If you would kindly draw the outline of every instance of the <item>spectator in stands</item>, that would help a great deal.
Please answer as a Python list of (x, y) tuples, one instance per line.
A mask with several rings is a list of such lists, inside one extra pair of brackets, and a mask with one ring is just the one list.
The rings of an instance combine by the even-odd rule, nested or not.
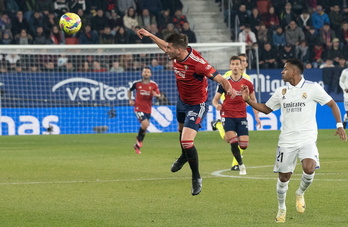
[(54, 62), (52, 60), (48, 60), (50, 61), (47, 61), (44, 65), (43, 71), (46, 72), (55, 72), (56, 70), (56, 68)]
[(148, 30), (150, 29), (150, 25), (152, 24), (156, 24), (157, 27), (156, 17), (155, 15), (150, 13), (148, 9), (143, 9), (141, 15), (139, 15), (137, 16), (138, 26), (139, 26)]
[(165, 64), (165, 70), (173, 70), (173, 61), (170, 60), (166, 62), (168, 63)]
[(179, 9), (178, 8), (175, 12), (174, 16), (172, 20), (172, 22), (175, 28), (179, 31), (181, 31), (182, 27), (185, 22), (189, 22), (188, 21), (186, 17), (182, 12), (183, 11)]
[(40, 26), (36, 28), (36, 32), (34, 36), (33, 43), (34, 44), (51, 44), (52, 42), (52, 41), (45, 33), (43, 27)]
[(343, 52), (341, 48), (340, 47), (340, 40), (338, 38), (334, 38), (332, 41), (332, 46), (326, 49), (324, 54), (325, 58), (328, 58), (333, 60), (333, 64), (336, 65), (338, 65), (340, 56), (343, 56)]
[(43, 18), (42, 14), (38, 11), (35, 11), (31, 16), (29, 22), (28, 20), (29, 26), (29, 32), (30, 34), (34, 34), (36, 30), (36, 26), (37, 27), (41, 26), (42, 27), (44, 26), (43, 22)]
[[(36, 9), (41, 12), (45, 11), (50, 12), (54, 11), (55, 7), (54, 3), (53, 3), (54, 1), (56, 5), (57, 2), (61, 2), (64, 1), (65, 3), (65, 0), (54, 0), (56, 1), (50, 0), (38, 0), (34, 1), (36, 2)], [(59, 15), (61, 15), (60, 13)]]
[(89, 62), (88, 61), (84, 61), (84, 63), (83, 61), (79, 69), (79, 72), (91, 72), (91, 68)]
[(130, 7), (127, 12), (125, 16), (124, 14), (123, 21), (124, 25), (127, 30), (130, 34), (135, 34), (135, 27), (138, 26), (137, 16), (134, 8), (132, 7)]
[[(151, 33), (156, 36), (160, 38), (162, 38), (162, 35), (158, 32), (157, 25), (155, 24), (151, 24), (148, 30)], [(140, 42), (145, 44), (148, 43), (153, 43), (153, 42), (149, 37), (145, 37), (142, 39), (140, 39)], [(138, 37), (137, 35), (134, 36)], [(140, 25), (139, 28), (140, 30)]]
[(161, 31), (166, 28), (168, 24), (172, 22), (172, 17), (170, 15), (170, 10), (168, 9), (162, 12), (158, 18), (156, 18), (157, 22), (157, 25), (159, 32), (163, 32)]
[(236, 16), (238, 18), (239, 22), (239, 29), (242, 30), (243, 30), (246, 24), (250, 25), (250, 19), (248, 13), (246, 11), (246, 6), (245, 4), (241, 4), (238, 9), (237, 13), (236, 14), (234, 18), (233, 16), (232, 21), (234, 25), (235, 18)]
[(280, 16), (285, 7), (285, 6), (288, 1), (289, 0), (271, 0), (271, 4), (275, 9), (275, 13)]
[(338, 33), (340, 29), (343, 22), (343, 16), (340, 11), (341, 11), (339, 5), (334, 5), (332, 8), (332, 9), (329, 14), (330, 23), (331, 27), (335, 32), (336, 33)]
[(46, 16), (43, 22), (43, 26), (44, 32), (46, 35), (49, 35), (52, 30), (53, 27), (57, 25), (58, 25), (59, 21), (58, 16), (57, 18), (53, 12), (50, 12), (47, 17)]
[(119, 0), (117, 1), (118, 5), (118, 8), (121, 14), (121, 16), (122, 16), (126, 15), (128, 10), (132, 7), (135, 11), (137, 8), (136, 4), (134, 0)]
[(254, 46), (253, 45), (257, 43), (257, 41), (255, 33), (251, 31), (250, 27), (247, 25), (246, 25), (243, 31), (239, 33), (239, 39), (238, 37), (239, 42), (245, 42), (248, 49), (249, 47), (249, 49)]
[(319, 65), (322, 64), (323, 60), (324, 47), (320, 41), (315, 44), (312, 52), (310, 57), (312, 64), (314, 68), (318, 68)]
[(72, 61), (70, 60), (68, 60), (65, 66), (65, 72), (76, 72), (77, 71)]
[(163, 8), (161, 0), (142, 0), (144, 1), (140, 1), (141, 7), (141, 9), (148, 9), (148, 10), (150, 14), (156, 16), (154, 17), (159, 17), (159, 16), (163, 10)]
[(310, 60), (310, 53), (308, 45), (306, 41), (307, 40), (302, 40), (299, 45), (298, 48), (298, 52), (296, 58), (300, 60), (300, 61), (306, 63), (304, 62), (309, 62)]
[(322, 69), (323, 68), (332, 68), (336, 66), (333, 64), (333, 60), (329, 58), (327, 58), (324, 63), (323, 63), (318, 67)]
[(315, 28), (311, 26), (307, 32), (305, 32), (305, 40), (306, 40), (308, 45), (310, 49), (313, 49), (315, 44), (319, 42), (320, 41), (320, 37), (319, 33)]
[(278, 50), (282, 47), (286, 45), (286, 42), (285, 35), (281, 26), (278, 26), (276, 30), (274, 32), (273, 30), (272, 39), (272, 47), (277, 49)]
[(266, 27), (272, 31), (276, 29), (280, 25), (280, 21), (278, 16), (275, 12), (275, 11), (274, 7), (271, 6), (268, 11), (268, 12), (263, 15), (262, 18), (263, 23), (267, 26)]
[(262, 22), (261, 21), (260, 28), (257, 33), (257, 41), (258, 45), (262, 47), (265, 44), (263, 43), (268, 43), (271, 39), (271, 32), (267, 29), (266, 25)]
[(187, 35), (188, 39), (188, 43), (197, 43), (196, 35), (194, 31), (192, 31), (190, 27), (189, 22), (185, 22), (183, 26), (183, 28), (181, 32), (182, 33)]
[(53, 44), (65, 44), (65, 33), (55, 25), (55, 26), (52, 27), (52, 30), (50, 36), (51, 40)]
[(149, 68), (150, 68), (152, 72), (164, 70), (164, 67), (163, 66), (159, 64), (158, 59), (152, 59), (151, 61), (151, 65), (150, 63)]
[(9, 54), (5, 56), (5, 62), (7, 66), (8, 70), (9, 71), (14, 72), (16, 67), (16, 64), (20, 62), (21, 59), (19, 55), (17, 54)]
[(174, 33), (178, 31), (176, 30), (174, 24), (170, 23), (169, 23), (166, 28), (162, 30), (162, 37), (165, 37), (171, 33)]
[(262, 20), (262, 18), (260, 14), (258, 9), (256, 7), (252, 9), (252, 14), (251, 14), (249, 19), (250, 23), (250, 27), (253, 32), (256, 33), (259, 29), (260, 24)]
[(148, 39), (140, 39), (136, 34), (137, 31), (141, 29), (140, 26), (136, 26), (135, 28), (135, 32), (134, 34), (132, 33), (133, 34), (128, 34), (129, 36), (129, 43), (134, 44), (139, 44), (150, 43), (152, 42)]
[(342, 24), (341, 28), (338, 33), (337, 35), (336, 33), (337, 37), (338, 38), (339, 38), (343, 45), (344, 46), (348, 46), (348, 22), (346, 21), (345, 20)]
[(12, 29), (12, 23), (10, 17), (7, 15), (9, 14), (3, 13), (0, 18), (0, 31), (9, 30), (11, 31)]
[(137, 61), (141, 63), (142, 67), (148, 67), (148, 66), (151, 62), (152, 59), (151, 58), (150, 54), (142, 53), (140, 53), (140, 54), (136, 56)]
[(298, 26), (301, 27), (304, 32), (308, 31), (312, 25), (312, 19), (310, 14), (308, 10), (304, 10), (299, 16), (297, 22), (298, 20)]
[(289, 25), (286, 29), (285, 32), (285, 36), (287, 44), (289, 44), (295, 46), (299, 45), (300, 41), (305, 40), (305, 36), (301, 28), (297, 26), (296, 22), (293, 20), (291, 21), (290, 21)]
[(124, 72), (124, 68), (121, 66), (119, 61), (113, 61), (111, 65), (111, 67), (109, 71), (112, 72), (120, 73)]
[(278, 57), (278, 67), (282, 69), (285, 63), (288, 59), (292, 59), (296, 57), (295, 49), (292, 45), (288, 44), (287, 44), (282, 48), (280, 49)]
[(110, 27), (106, 26), (104, 29), (103, 33), (99, 35), (99, 44), (115, 44), (115, 37), (112, 33), (111, 35), (111, 31)]
[(1, 39), (0, 40), (0, 44), (3, 45), (7, 45), (14, 44), (14, 40), (13, 40), (11, 32), (9, 30), (5, 30), (2, 35)]
[(312, 13), (311, 18), (312, 16), (312, 23), (314, 27), (315, 28), (319, 31), (323, 26), (325, 22), (326, 23), (330, 24), (330, 20), (329, 17), (324, 11), (323, 7), (321, 5), (317, 5), (316, 10)]
[(82, 28), (80, 29), (83, 29), (85, 25), (90, 24), (91, 24), (91, 15), (85, 14), (83, 9), (78, 9), (77, 12), (77, 16), (78, 14), (80, 18), (82, 23)]
[(91, 29), (91, 25), (86, 25), (83, 30), (79, 37), (79, 43), (82, 44), (97, 44), (99, 43), (99, 39), (98, 34), (97, 32)]
[(111, 10), (111, 15), (108, 22), (111, 29), (111, 34), (115, 35), (118, 30), (121, 26), (124, 26), (122, 17), (118, 15), (116, 11), (114, 9), (112, 12)]
[(29, 67), (28, 71), (31, 72), (36, 73), (37, 72), (41, 72), (41, 71), (40, 67), (36, 64), (32, 63)]
[(337, 37), (335, 33), (331, 28), (329, 23), (325, 23), (322, 28), (321, 28), (319, 33), (320, 35), (320, 39), (325, 48), (330, 48), (332, 44), (332, 40)]
[(108, 26), (108, 19), (105, 15), (103, 10), (98, 8), (96, 16), (94, 16), (91, 20), (92, 26), (92, 30), (99, 32), (97, 33), (99, 34), (103, 34), (104, 30), (105, 27)]
[(28, 34), (26, 29), (22, 29), (19, 34), (18, 33), (15, 37), (15, 44), (25, 45), (32, 44), (33, 40), (32, 36), (29, 34)]
[[(0, 1), (1, 2), (0, 5), (4, 5), (1, 7), (0, 8), (0, 12), (4, 12), (6, 7), (6, 13), (8, 13), (10, 18), (13, 18), (19, 10), (19, 7), (16, 0), (7, 0), (4, 2), (5, 1)], [(3, 4), (6, 3), (5, 5)]]
[(103, 67), (99, 61), (95, 60), (93, 62), (93, 66), (91, 71), (94, 72), (104, 72), (108, 71), (107, 68)]
[(303, 11), (303, 10), (308, 8), (307, 1), (308, 0), (289, 0), (290, 3), (291, 1), (292, 6), (292, 10), (296, 15), (300, 15)]
[(122, 26), (121, 26), (116, 33), (115, 38), (115, 43), (118, 44), (129, 44), (130, 42), (130, 36), (127, 30)]
[(347, 61), (344, 57), (340, 57), (339, 60), (338, 67), (342, 68), (343, 69), (347, 68), (348, 66)]
[(6, 64), (2, 62), (0, 62), (0, 73), (3, 74), (8, 72)]
[(177, 9), (181, 10), (183, 9), (183, 5), (181, 0), (162, 0), (162, 4), (163, 10), (164, 11), (170, 10), (167, 12), (169, 12), (169, 16), (172, 17), (173, 17), (175, 12)]
[(60, 67), (66, 65), (66, 64), (68, 61), (69, 60), (67, 56), (65, 55), (60, 55), (57, 60), (57, 67)]
[(55, 0), (54, 3), (54, 10), (55, 14), (59, 15), (60, 16), (68, 12), (69, 12), (70, 8), (69, 10), (68, 1), (66, 0)]
[(284, 29), (287, 25), (288, 26), (291, 21), (296, 21), (296, 15), (292, 10), (292, 6), (290, 2), (287, 2), (284, 7), (284, 8), (280, 14), (279, 18), (280, 20), (281, 25)]
[(15, 36), (20, 33), (21, 29), (25, 29), (27, 30), (29, 29), (29, 25), (27, 20), (24, 18), (23, 13), (22, 11), (18, 11), (16, 14), (16, 17), (13, 19), (12, 24), (12, 32), (13, 36)]
[(261, 48), (259, 60), (260, 58), (259, 64), (261, 69), (273, 69), (277, 68), (277, 63), (276, 58), (277, 60), (277, 54), (275, 49), (272, 49), (271, 44), (267, 42), (263, 44), (263, 48), (262, 50)]

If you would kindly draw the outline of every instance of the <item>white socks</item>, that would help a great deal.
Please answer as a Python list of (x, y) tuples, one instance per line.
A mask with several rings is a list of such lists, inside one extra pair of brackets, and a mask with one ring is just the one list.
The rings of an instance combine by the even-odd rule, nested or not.
[(301, 179), (300, 185), (296, 192), (297, 195), (303, 195), (304, 193), (308, 188), (311, 184), (313, 182), (315, 173), (314, 173), (310, 175), (303, 172)]
[(286, 210), (286, 205), (285, 205), (287, 190), (288, 192), (288, 187), (289, 181), (285, 182), (281, 182), (278, 177), (278, 179), (276, 187), (278, 203), (278, 209)]

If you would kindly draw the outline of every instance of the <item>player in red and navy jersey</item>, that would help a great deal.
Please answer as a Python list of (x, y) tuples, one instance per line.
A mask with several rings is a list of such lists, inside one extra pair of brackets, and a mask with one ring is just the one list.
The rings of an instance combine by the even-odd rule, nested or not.
[[(142, 71), (142, 79), (134, 82), (128, 91), (129, 104), (134, 107), (134, 111), (137, 118), (141, 124), (138, 134), (136, 138), (136, 144), (134, 144), (134, 148), (137, 154), (141, 154), (140, 148), (142, 147), (142, 143), (144, 139), (146, 131), (150, 123), (151, 112), (152, 102), (153, 97), (160, 98), (160, 92), (157, 83), (149, 79), (152, 74), (150, 67), (144, 67)], [(136, 89), (135, 102), (132, 98), (132, 92)]]
[[(228, 79), (228, 81), (231, 85), (233, 89), (237, 90), (237, 95), (233, 98), (228, 98), (228, 94), (221, 105), (220, 102), (222, 94), (226, 93), (222, 86), (218, 86), (217, 90), (213, 99), (212, 103), (219, 112), (220, 110), (221, 119), (225, 133), (224, 138), (226, 142), (230, 144), (232, 153), (239, 165), (240, 175), (246, 175), (246, 169), (242, 159), (239, 147), (244, 150), (247, 148), (249, 141), (248, 130), (247, 113), (246, 108), (247, 106), (243, 99), (241, 95), (241, 89), (245, 86), (249, 87), (250, 94), (250, 98), (255, 101), (256, 101), (253, 84), (247, 79), (242, 76), (241, 65), (241, 59), (237, 56), (232, 56), (230, 60), (231, 75)], [(254, 114), (257, 115), (257, 112)]]
[(170, 34), (163, 40), (144, 29), (139, 29), (136, 34), (141, 38), (148, 37), (156, 43), (169, 57), (173, 62), (173, 69), (175, 74), (179, 96), (177, 104), (177, 108), (176, 115), (178, 123), (178, 130), (180, 134), (180, 142), (182, 150), (181, 156), (177, 160), (172, 166), (171, 171), (175, 172), (181, 169), (184, 164), (188, 162), (192, 172), (192, 195), (197, 195), (201, 192), (202, 184), (202, 179), (199, 172), (198, 153), (194, 144), (194, 140), (201, 123), (207, 113), (208, 109), (207, 99), (208, 97), (208, 79), (214, 80), (223, 86), (227, 94), (233, 97), (235, 93), (228, 81), (221, 76), (199, 53), (188, 45), (188, 40), (187, 35), (175, 33)]

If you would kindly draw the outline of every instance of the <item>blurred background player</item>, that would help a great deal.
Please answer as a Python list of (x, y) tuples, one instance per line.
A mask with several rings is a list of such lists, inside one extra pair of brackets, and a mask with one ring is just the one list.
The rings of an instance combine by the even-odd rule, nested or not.
[[(247, 73), (246, 75), (246, 70), (248, 66), (248, 59), (246, 54), (242, 53), (237, 56), (240, 58), (241, 62), (241, 67), (242, 77), (250, 81), (251, 81), (250, 77)], [(211, 123), (213, 131), (217, 130), (222, 138), (223, 139), (225, 139), (225, 131), (222, 124), (220, 119), (217, 120), (212, 122)], [(231, 166), (231, 170), (238, 171), (239, 171), (239, 166), (237, 161), (235, 157), (234, 156), (232, 162)], [(257, 126), (260, 127), (261, 123), (258, 115), (258, 111), (257, 111), (253, 109), (255, 117), (256, 123), (257, 121)], [(232, 71), (231, 66), (232, 56), (230, 59), (230, 70), (225, 73), (223, 77), (228, 78), (232, 75)], [(223, 102), (225, 98), (224, 94), (222, 92), (221, 97), (221, 102)], [(244, 151), (245, 150), (239, 147), (241, 155), (242, 155)]]
[(249, 140), (248, 131), (248, 126), (246, 109), (247, 105), (242, 98), (240, 90), (243, 86), (248, 86), (250, 90), (250, 98), (256, 101), (253, 84), (242, 76), (242, 72), (241, 61), (240, 57), (236, 56), (232, 56), (230, 59), (230, 64), (231, 74), (227, 81), (233, 86), (231, 87), (237, 91), (237, 95), (235, 98), (231, 98), (227, 95), (224, 99), (222, 104), (220, 104), (221, 97), (225, 92), (222, 86), (218, 86), (217, 90), (213, 99), (213, 106), (220, 112), (222, 125), (225, 132), (224, 138), (231, 146), (231, 150), (233, 155), (237, 162), (240, 171), (239, 175), (246, 175), (246, 169), (244, 164), (242, 160), (240, 148), (244, 150), (247, 148)]
[[(160, 92), (157, 83), (149, 79), (152, 75), (151, 69), (148, 67), (144, 67), (142, 71), (142, 79), (134, 82), (128, 91), (129, 105), (134, 106), (134, 111), (137, 118), (141, 124), (138, 134), (136, 137), (136, 144), (134, 144), (134, 148), (137, 154), (141, 154), (140, 148), (142, 147), (142, 143), (144, 139), (146, 131), (150, 123), (151, 112), (152, 102), (153, 97), (161, 98)], [(136, 90), (135, 101), (132, 98), (132, 91)]]
[(172, 173), (180, 170), (187, 161), (190, 166), (192, 174), (192, 186), (191, 195), (198, 195), (202, 189), (202, 179), (199, 170), (199, 164), (198, 153), (194, 143), (195, 138), (203, 120), (209, 110), (207, 102), (208, 96), (208, 78), (222, 85), (225, 90), (227, 95), (229, 95), (233, 98), (236, 94), (227, 80), (220, 75), (215, 68), (210, 65), (197, 51), (188, 45), (188, 38), (185, 34), (171, 33), (163, 40), (144, 29), (139, 29), (136, 34), (141, 38), (148, 37), (156, 43), (160, 49), (164, 51), (173, 62), (173, 68), (175, 75), (179, 96), (176, 108), (176, 115), (178, 123), (178, 130), (180, 134), (181, 155), (173, 164), (171, 168)]
[(344, 103), (344, 108), (346, 112), (343, 119), (343, 123), (344, 129), (346, 129), (348, 120), (348, 69), (344, 69), (341, 74), (339, 82), (339, 84), (343, 91)]

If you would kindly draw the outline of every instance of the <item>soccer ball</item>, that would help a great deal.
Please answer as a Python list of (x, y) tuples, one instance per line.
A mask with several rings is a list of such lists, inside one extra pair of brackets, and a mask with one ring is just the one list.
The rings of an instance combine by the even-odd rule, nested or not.
[(73, 13), (65, 13), (65, 14), (61, 16), (59, 23), (60, 27), (65, 33), (70, 35), (75, 33), (79, 31), (82, 25), (80, 17), (77, 14)]

